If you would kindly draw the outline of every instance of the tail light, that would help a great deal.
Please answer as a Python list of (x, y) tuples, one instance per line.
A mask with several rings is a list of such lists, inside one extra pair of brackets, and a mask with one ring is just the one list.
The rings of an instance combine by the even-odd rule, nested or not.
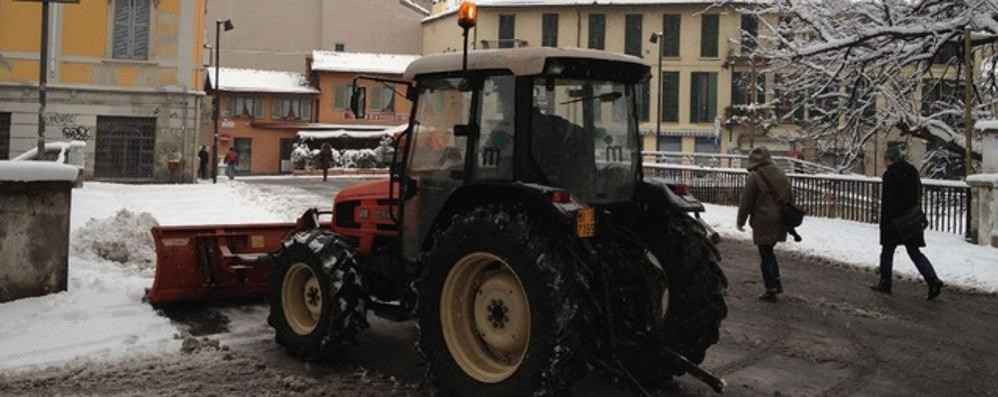
[(564, 204), (562, 203), (567, 203), (571, 201), (571, 197), (569, 192), (565, 191), (551, 191), (548, 195), (552, 202), (559, 203)]
[(670, 185), (671, 190), (678, 195), (683, 196), (689, 194), (689, 190), (688, 185), (684, 184), (676, 184), (674, 185)]

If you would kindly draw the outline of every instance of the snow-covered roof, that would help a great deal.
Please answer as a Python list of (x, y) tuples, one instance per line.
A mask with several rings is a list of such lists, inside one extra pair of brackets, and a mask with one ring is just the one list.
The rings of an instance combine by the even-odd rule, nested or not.
[(418, 55), (370, 53), (323, 51), (315, 50), (312, 54), (312, 63), (311, 67), (313, 71), (334, 72), (349, 72), (383, 74), (402, 74), (411, 62), (418, 58)]
[[(478, 0), (475, 2), (478, 7), (516, 7), (553, 6), (574, 6), (607, 5), (633, 6), (638, 5), (667, 5), (671, 4), (680, 5), (692, 4), (694, 5), (701, 4), (707, 6), (715, 4), (718, 0)], [(427, 22), (452, 14), (456, 12), (460, 2), (456, 2), (455, 5), (443, 12), (423, 19), (422, 22)], [(742, 4), (765, 3), (773, 0), (731, 0), (729, 4)]]
[(403, 132), (408, 125), (404, 124), (397, 126), (384, 126), (384, 128), (377, 130), (366, 130), (362, 131), (341, 129), (331, 130), (303, 131), (298, 131), (297, 136), (303, 139), (324, 139), (347, 138), (354, 138), (369, 139), (393, 136), (398, 133)]
[[(320, 93), (317, 89), (310, 86), (304, 74), (295, 72), (234, 68), (221, 67), (219, 71), (220, 91), (239, 92), (285, 93), (306, 94), (315, 94)], [(215, 77), (215, 68), (210, 66), (207, 70), (207, 78), (206, 83), (210, 89), (214, 87), (212, 81)]]
[(75, 181), (79, 173), (79, 168), (73, 166), (47, 161), (16, 161), (0, 160), (0, 181), (30, 182), (37, 181)]

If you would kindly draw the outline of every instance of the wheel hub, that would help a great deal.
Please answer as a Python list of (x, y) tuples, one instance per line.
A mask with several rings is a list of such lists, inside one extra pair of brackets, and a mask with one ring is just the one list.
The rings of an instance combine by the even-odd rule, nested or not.
[(322, 315), (322, 292), (319, 279), (313, 272), (310, 267), (303, 263), (296, 263), (290, 267), (284, 277), (281, 290), (281, 300), (285, 319), (292, 331), (300, 335), (308, 335), (315, 329)]
[(523, 286), (510, 266), (496, 256), (486, 253), (474, 253), (463, 258), (456, 263), (448, 275), (441, 293), (441, 323), (445, 341), (452, 356), (460, 367), (470, 376), (483, 383), (497, 383), (507, 378), (515, 372), (526, 354), (530, 335), (530, 308)]

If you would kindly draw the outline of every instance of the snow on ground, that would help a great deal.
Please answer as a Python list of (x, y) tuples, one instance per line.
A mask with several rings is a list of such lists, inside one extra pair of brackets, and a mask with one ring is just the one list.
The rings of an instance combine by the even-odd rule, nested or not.
[(68, 291), (41, 297), (23, 299), (0, 304), (0, 373), (73, 360), (96, 360), (143, 353), (179, 351), (182, 342), (177, 337), (179, 330), (142, 300), (145, 289), (151, 286), (153, 274), (153, 250), (148, 230), (154, 224), (169, 225), (188, 224), (281, 222), (293, 220), (296, 215), (280, 209), (288, 207), (283, 197), (243, 184), (221, 180), (221, 184), (173, 185), (124, 185), (87, 182), (84, 187), (73, 191), (71, 222), (72, 236)]
[[(878, 269), (881, 249), (879, 242), (879, 230), (877, 225), (828, 218), (806, 217), (802, 226), (797, 229), (804, 241), (797, 243), (789, 240), (777, 245), (777, 250), (790, 251), (840, 262), (862, 268)], [(926, 246), (922, 250), (932, 263), (940, 279), (947, 284), (987, 292), (998, 292), (998, 249), (966, 243), (961, 235), (932, 231), (925, 231)], [(746, 232), (739, 232), (735, 227), (737, 208), (706, 204), (706, 212), (701, 216), (726, 239), (752, 241), (751, 227), (746, 226)], [(894, 274), (918, 279), (922, 278), (903, 247), (897, 247), (894, 259)], [(870, 285), (875, 282), (875, 276), (871, 274)]]
[[(315, 195), (293, 187), (283, 187), (277, 192), (222, 179), (219, 184), (171, 185), (123, 185), (87, 182), (82, 189), (73, 190), (71, 225), (73, 239), (69, 271), (69, 291), (0, 304), (0, 373), (27, 369), (40, 365), (52, 365), (71, 360), (97, 360), (147, 353), (178, 351), (182, 342), (176, 337), (182, 331), (140, 299), (152, 282), (151, 251), (139, 247), (150, 244), (146, 231), (150, 225), (281, 222), (293, 221), (307, 204), (294, 201), (316, 201)], [(780, 244), (778, 248), (827, 258), (866, 268), (876, 268), (880, 249), (876, 225), (809, 217), (800, 229), (805, 242)], [(945, 283), (998, 293), (998, 250), (965, 243), (960, 236), (928, 231), (926, 252)], [(263, 308), (253, 307), (246, 309), (231, 309), (224, 313), (231, 321), (227, 343), (251, 340), (265, 328)], [(734, 227), (736, 208), (707, 205), (706, 220), (727, 238), (751, 240), (750, 232), (738, 233)], [(896, 273), (917, 276), (916, 270), (900, 248), (895, 263)]]

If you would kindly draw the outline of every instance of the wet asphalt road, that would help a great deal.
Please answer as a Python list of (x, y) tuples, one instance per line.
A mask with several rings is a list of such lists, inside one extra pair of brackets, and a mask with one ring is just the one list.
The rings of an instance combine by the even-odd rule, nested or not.
[[(777, 304), (763, 303), (754, 298), (762, 289), (755, 248), (746, 242), (722, 242), (722, 265), (731, 283), (726, 297), (730, 312), (722, 327), (721, 342), (710, 350), (703, 367), (727, 379), (727, 396), (903, 396), (926, 395), (953, 396), (998, 396), (998, 297), (946, 289), (937, 301), (924, 301), (925, 287), (920, 281), (898, 280), (893, 296), (875, 294), (866, 288), (875, 279), (873, 272), (855, 270), (828, 261), (777, 252), (786, 291)], [(273, 341), (273, 333), (265, 323), (267, 308), (261, 304), (232, 307), (201, 307), (174, 320), (184, 324), (213, 323), (204, 336), (218, 340), (230, 350), (208, 349), (197, 354), (138, 358), (85, 370), (69, 367), (0, 378), (0, 394), (70, 393), (127, 394), (153, 392), (163, 395), (186, 392), (232, 394), (432, 395), (433, 389), (423, 381), (424, 366), (414, 348), (417, 331), (412, 322), (396, 323), (370, 316), (371, 328), (361, 335), (361, 344), (329, 363), (305, 364), (288, 357)], [(361, 180), (284, 179), (243, 180), (265, 190), (291, 192), (302, 205), (328, 205), (337, 190)], [(596, 373), (577, 383), (574, 396), (633, 396), (633, 390)], [(685, 376), (650, 392), (659, 396), (699, 396), (715, 394), (695, 379)], [(940, 266), (945, 266), (945, 258), (931, 258)]]

